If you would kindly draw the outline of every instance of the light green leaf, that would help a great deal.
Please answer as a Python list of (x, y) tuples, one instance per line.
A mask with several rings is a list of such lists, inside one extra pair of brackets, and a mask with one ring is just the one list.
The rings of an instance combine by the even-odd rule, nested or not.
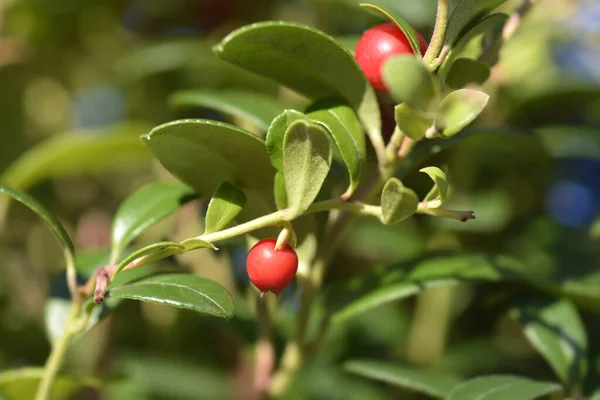
[(239, 214), (242, 210), (246, 202), (246, 197), (244, 193), (228, 182), (224, 182), (217, 189), (209, 203), (205, 219), (205, 233), (216, 232), (226, 228)]
[(109, 291), (110, 298), (129, 299), (164, 304), (225, 318), (231, 318), (235, 310), (232, 297), (222, 286), (211, 280), (190, 274), (176, 274), (165, 274), (143, 279), (133, 283), (113, 288)]
[[(142, 140), (166, 168), (185, 182), (191, 185), (203, 196), (212, 194), (223, 181), (231, 182), (244, 191), (248, 197), (248, 202), (254, 205), (263, 204), (262, 209), (256, 210), (255, 214), (260, 214), (273, 208), (273, 199), (272, 194), (275, 172), (269, 160), (264, 141), (253, 134), (229, 124), (206, 120), (180, 120), (158, 126), (149, 133), (142, 136)], [(253, 207), (246, 207), (245, 210), (253, 211)]]
[(373, 11), (381, 15), (397, 25), (399, 29), (400, 28), (407, 38), (412, 49), (415, 54), (420, 56), (422, 55), (420, 42), (413, 28), (402, 18), (398, 15), (391, 11), (385, 10), (375, 5), (366, 3), (361, 3), (360, 6)]
[(325, 33), (304, 25), (282, 22), (262, 22), (243, 27), (231, 33), (218, 45), (214, 48), (216, 54), (221, 58), (245, 69), (274, 80), (298, 92), (315, 100), (330, 98), (340, 98), (345, 100), (357, 113), (377, 151), (382, 153), (385, 146), (381, 134), (381, 123), (378, 103), (375, 93), (350, 52)]
[(481, 85), (490, 77), (490, 69), (487, 64), (470, 58), (458, 58), (452, 63), (446, 79), (446, 84), (453, 89), (458, 89), (462, 88), (468, 84), (473, 83)]
[(442, 205), (445, 201), (448, 195), (450, 189), (447, 176), (442, 170), (437, 167), (432, 166), (420, 169), (420, 171), (428, 175), (434, 182), (434, 186), (429, 193), (425, 197), (424, 201), (428, 203), (427, 206), (429, 208), (436, 208)]
[(533, 400), (545, 395), (562, 391), (561, 385), (550, 382), (542, 382), (516, 376), (504, 375), (491, 375), (472, 379), (458, 386), (448, 395), (447, 400), (501, 400), (505, 399), (522, 400)]
[(360, 123), (354, 111), (348, 106), (342, 103), (334, 101), (323, 101), (315, 104), (307, 111), (307, 116), (311, 121), (320, 123), (327, 129), (332, 136), (335, 142), (348, 171), (350, 179), (350, 183), (348, 188), (342, 197), (349, 198), (355, 191), (359, 183), (365, 168), (366, 158), (366, 152), (364, 134)]
[(50, 178), (70, 176), (81, 176), (81, 174), (110, 171), (120, 171), (124, 169), (150, 163), (151, 155), (139, 141), (139, 134), (148, 130), (149, 126), (145, 123), (129, 122), (106, 128), (84, 130), (57, 135), (31, 148), (17, 159), (0, 177), (0, 181), (17, 190), (25, 191), (40, 181)]
[(319, 125), (299, 120), (292, 123), (285, 134), (283, 146), (283, 168), (288, 207), (293, 216), (299, 215), (310, 206), (318, 194), (331, 166), (332, 154), (330, 139), (324, 129)]
[(399, 55), (391, 58), (384, 63), (382, 71), (383, 79), (395, 100), (399, 102), (404, 102), (413, 107), (423, 111), (430, 111), (436, 106), (439, 101), (439, 90), (432, 74), (422, 62), (421, 60), (412, 55)]
[(489, 99), (489, 95), (480, 91), (468, 89), (460, 89), (449, 94), (440, 102), (440, 112), (438, 117), (435, 122), (436, 128), (444, 137), (450, 137), (459, 132), (477, 118), (486, 105)]
[(177, 92), (170, 97), (169, 101), (172, 106), (179, 109), (183, 108), (198, 107), (213, 109), (228, 115), (245, 119), (261, 129), (266, 130), (273, 119), (282, 112), (284, 108), (276, 98), (262, 93), (247, 90), (233, 89), (224, 89), (222, 90), (189, 90)]
[(581, 384), (587, 373), (587, 338), (585, 329), (576, 309), (569, 300), (558, 300), (547, 298), (533, 298), (512, 308), (511, 314), (522, 324), (526, 336), (530, 342), (547, 361), (560, 379), (569, 386)]
[(284, 176), (283, 169), (283, 145), (285, 134), (288, 129), (293, 122), (300, 120), (308, 122), (308, 117), (302, 113), (294, 110), (286, 110), (273, 120), (268, 129), (266, 137), (266, 147), (271, 163), (277, 172), (275, 176), (274, 189), (275, 201), (278, 208), (282, 209), (287, 207), (287, 201), (286, 197)]
[(410, 189), (404, 187), (401, 181), (396, 178), (390, 178), (384, 187), (381, 197), (382, 221), (386, 224), (393, 224), (398, 223), (409, 217), (415, 213), (418, 206), (419, 200), (415, 192)]
[(495, 8), (507, 1), (505, 0), (460, 0), (451, 13), (448, 23), (446, 33), (445, 43), (449, 45), (453, 45), (471, 28)]
[[(33, 399), (35, 395), (41, 379), (44, 373), (44, 369), (36, 367), (27, 367), (23, 368), (0, 371), (0, 394), (7, 396), (6, 400), (19, 399)], [(54, 384), (52, 390), (52, 399), (60, 400), (70, 398), (79, 389), (85, 387), (100, 389), (104, 384), (98, 379), (88, 377), (59, 375)]]
[(113, 264), (122, 251), (129, 244), (147, 228), (175, 212), (183, 205), (197, 197), (195, 191), (188, 186), (178, 182), (153, 182), (141, 187), (123, 201), (114, 215), (111, 236), (111, 256)]
[(428, 115), (404, 103), (396, 106), (395, 109), (395, 119), (398, 127), (406, 136), (415, 141), (422, 139), (425, 135), (428, 129), (432, 126), (434, 119)]
[(455, 387), (462, 381), (456, 376), (437, 371), (421, 369), (401, 365), (397, 362), (392, 362), (361, 360), (348, 361), (344, 365), (344, 369), (349, 372), (372, 379), (388, 383), (396, 386), (413, 390), (435, 398), (443, 398)]
[(125, 267), (132, 262), (143, 257), (144, 257), (143, 261), (136, 262), (138, 266), (150, 263), (150, 262), (165, 258), (171, 255), (180, 254), (185, 250), (185, 246), (177, 242), (169, 241), (164, 241), (151, 244), (135, 251), (131, 253), (126, 257), (120, 261), (116, 269), (115, 274), (119, 273)]

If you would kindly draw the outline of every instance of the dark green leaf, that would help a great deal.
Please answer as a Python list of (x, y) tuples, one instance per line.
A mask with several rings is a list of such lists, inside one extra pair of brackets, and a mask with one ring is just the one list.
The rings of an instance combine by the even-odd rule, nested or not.
[(490, 97), (486, 93), (469, 89), (461, 89), (453, 92), (446, 96), (440, 103), (440, 113), (435, 123), (438, 131), (442, 133), (444, 137), (449, 137), (459, 132), (473, 121), (481, 112), (487, 103)]
[(455, 44), (465, 33), (495, 8), (502, 4), (507, 0), (460, 0), (452, 12), (449, 19), (446, 34), (445, 43), (451, 45)]
[[(6, 396), (6, 400), (32, 399), (34, 398), (41, 379), (44, 373), (44, 368), (29, 367), (2, 371), (0, 374), (0, 393)], [(101, 381), (97, 379), (79, 376), (75, 377), (65, 376), (61, 375), (57, 377), (52, 389), (52, 399), (68, 399), (79, 389), (84, 387), (101, 388), (103, 385)]]
[(562, 390), (561, 385), (550, 382), (544, 382), (536, 381), (521, 377), (506, 375), (491, 375), (472, 379), (458, 386), (448, 395), (447, 400), (501, 400), (505, 399), (518, 400), (532, 400), (548, 394), (558, 392)]
[(215, 49), (216, 54), (223, 59), (260, 75), (273, 79), (294, 90), (313, 99), (338, 98), (344, 99), (354, 108), (365, 127), (376, 149), (383, 151), (384, 145), (381, 133), (379, 108), (375, 93), (350, 52), (344, 48), (331, 37), (315, 29), (303, 25), (281, 22), (263, 22), (243, 27), (229, 34)]
[(226, 89), (222, 90), (189, 90), (178, 92), (170, 97), (170, 102), (173, 107), (180, 108), (199, 107), (213, 109), (228, 115), (245, 119), (261, 129), (266, 130), (273, 119), (283, 111), (283, 107), (276, 98), (267, 95), (262, 93), (245, 90)]
[(176, 182), (153, 182), (140, 188), (123, 201), (114, 215), (111, 236), (112, 262), (115, 262), (122, 250), (144, 231), (152, 225), (177, 211), (181, 206), (197, 197), (193, 189), (186, 185)]
[(468, 84), (473, 83), (481, 85), (490, 77), (490, 69), (487, 64), (470, 58), (457, 58), (452, 64), (446, 78), (446, 84), (453, 89), (458, 89), (462, 88)]
[(426, 114), (404, 103), (395, 107), (395, 119), (398, 127), (406, 136), (415, 141), (422, 139), (425, 135), (428, 129), (432, 126), (434, 119)]
[(445, 201), (448, 195), (449, 191), (449, 186), (448, 179), (446, 175), (442, 170), (437, 167), (431, 166), (433, 167), (427, 167), (420, 169), (420, 172), (426, 173), (434, 182), (434, 186), (425, 198), (424, 201), (428, 203), (427, 208), (436, 208), (442, 205)]
[(191, 274), (163, 274), (111, 289), (109, 294), (111, 298), (129, 299), (170, 305), (176, 307), (183, 308), (220, 317), (231, 318), (235, 312), (232, 296), (220, 285), (213, 281)]
[(341, 155), (342, 159), (348, 170), (350, 178), (350, 184), (343, 197), (348, 198), (353, 194), (359, 183), (363, 173), (366, 160), (366, 152), (364, 134), (360, 123), (354, 111), (348, 106), (340, 102), (325, 101), (314, 104), (308, 111), (307, 116), (311, 121), (320, 123), (329, 131), (333, 138)]
[(384, 63), (382, 73), (384, 81), (386, 85), (395, 99), (400, 102), (404, 102), (413, 107), (423, 111), (430, 111), (436, 106), (439, 101), (439, 90), (432, 74), (422, 62), (421, 60), (412, 55), (402, 55), (392, 57)]
[(266, 137), (266, 144), (267, 150), (271, 163), (277, 172), (275, 176), (274, 192), (276, 204), (279, 209), (287, 208), (287, 202), (285, 190), (285, 185), (283, 169), (283, 145), (285, 134), (288, 129), (293, 122), (300, 120), (308, 122), (308, 118), (303, 113), (293, 110), (285, 110), (282, 114), (276, 117), (269, 126)]
[(120, 171), (126, 168), (150, 163), (151, 155), (139, 141), (139, 135), (149, 128), (148, 124), (128, 122), (108, 128), (84, 130), (57, 135), (31, 148), (13, 163), (0, 177), (0, 181), (13, 188), (24, 191), (42, 180), (53, 177), (78, 176), (87, 173), (110, 171)]
[(404, 187), (401, 181), (396, 178), (390, 178), (387, 182), (382, 192), (381, 199), (382, 219), (385, 224), (393, 224), (398, 223), (409, 217), (415, 213), (418, 206), (419, 200), (415, 192), (410, 189)]
[(325, 130), (319, 125), (299, 120), (290, 125), (284, 137), (283, 152), (283, 168), (288, 208), (294, 216), (299, 215), (310, 206), (318, 194), (331, 166), (332, 157), (331, 142)]
[(246, 202), (246, 197), (244, 193), (228, 182), (224, 182), (217, 189), (209, 203), (205, 219), (205, 233), (216, 232), (221, 230), (228, 226), (239, 214), (242, 210)]
[(580, 384), (587, 372), (587, 339), (585, 329), (576, 309), (569, 300), (557, 300), (549, 298), (533, 298), (528, 301), (519, 304), (512, 309), (512, 314), (522, 325), (526, 336), (531, 343), (547, 361), (561, 380), (565, 383), (571, 385)]
[(258, 195), (266, 205), (261, 211), (263, 212), (272, 206), (272, 194), (275, 171), (269, 160), (264, 141), (251, 133), (229, 124), (205, 120), (180, 120), (158, 126), (149, 133), (142, 136), (142, 140), (166, 168), (175, 175), (195, 188), (203, 196), (212, 194), (222, 182), (229, 181), (242, 189), (248, 197), (249, 204), (252, 200), (251, 195)]
[(389, 20), (394, 23), (400, 28), (407, 38), (412, 49), (414, 54), (421, 56), (422, 55), (420, 42), (413, 28), (403, 19), (392, 11), (392, 12), (385, 10), (375, 5), (366, 3), (361, 3), (360, 6), (376, 12)]
[(418, 392), (423, 393), (435, 398), (443, 398), (455, 387), (461, 382), (461, 379), (453, 375), (437, 371), (427, 370), (404, 366), (396, 362), (385, 362), (379, 361), (357, 360), (344, 363), (344, 369), (349, 372), (362, 376), (391, 384), (397, 386), (410, 389)]

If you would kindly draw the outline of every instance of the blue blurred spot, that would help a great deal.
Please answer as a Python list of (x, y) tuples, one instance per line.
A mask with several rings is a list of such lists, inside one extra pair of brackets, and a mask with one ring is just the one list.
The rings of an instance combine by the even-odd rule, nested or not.
[(588, 225), (593, 217), (596, 199), (592, 191), (587, 187), (577, 182), (565, 180), (557, 183), (551, 188), (547, 197), (547, 206), (549, 213), (554, 219), (563, 224), (573, 227), (582, 227)]
[(126, 106), (124, 94), (114, 86), (106, 85), (100, 85), (89, 90), (78, 93), (74, 98), (72, 124), (74, 128), (88, 128), (111, 124), (118, 122), (125, 116)]
[(237, 282), (245, 284), (249, 283), (249, 277), (246, 268), (247, 249), (245, 247), (237, 246), (232, 246), (229, 253), (235, 279)]

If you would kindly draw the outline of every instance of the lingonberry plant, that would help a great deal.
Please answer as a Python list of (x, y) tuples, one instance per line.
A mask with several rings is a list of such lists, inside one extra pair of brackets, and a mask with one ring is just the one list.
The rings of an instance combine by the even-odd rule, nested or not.
[[(70, 292), (69, 311), (53, 340), (51, 352), (39, 380), (36, 400), (50, 399), (69, 345), (125, 299), (165, 304), (227, 319), (234, 318), (237, 302), (247, 307), (254, 302), (259, 334), (256, 349), (256, 388), (259, 394), (276, 398), (285, 396), (301, 368), (319, 353), (325, 336), (338, 325), (379, 305), (416, 294), (444, 296), (453, 283), (513, 281), (552, 297), (546, 302), (514, 306), (511, 313), (523, 324), (525, 335), (552, 367), (562, 384), (513, 375), (491, 375), (472, 379), (375, 360), (349, 360), (343, 367), (352, 373), (449, 400), (488, 399), (533, 399), (543, 395), (580, 394), (587, 363), (578, 353), (586, 339), (573, 300), (581, 296), (578, 287), (564, 287), (549, 279), (529, 276), (526, 264), (510, 256), (482, 254), (436, 255), (408, 265), (326, 285), (324, 277), (347, 226), (359, 217), (368, 217), (382, 225), (399, 224), (415, 214), (466, 222), (476, 217), (471, 209), (451, 209), (445, 204), (452, 191), (446, 170), (430, 163), (430, 158), (468, 134), (462, 131), (481, 114), (490, 97), (478, 86), (490, 76), (490, 65), (470, 57), (457, 58), (466, 45), (485, 34), (488, 55), (510, 38), (526, 8), (519, 9), (511, 16), (492, 12), (503, 0), (460, 0), (450, 14), (449, 0), (439, 0), (434, 32), (428, 43), (395, 13), (370, 4), (362, 5), (390, 21), (365, 31), (353, 53), (334, 38), (314, 28), (289, 22), (260, 22), (234, 30), (213, 48), (218, 58), (291, 89), (310, 101), (306, 107), (291, 108), (264, 94), (229, 94), (220, 109), (252, 122), (253, 131), (228, 123), (203, 119), (184, 119), (162, 124), (141, 135), (141, 140), (174, 179), (145, 185), (125, 199), (114, 214), (108, 258), (90, 261), (77, 256), (70, 236), (57, 219), (34, 198), (3, 184), (0, 191), (32, 209), (50, 226), (62, 245), (66, 266), (66, 281)], [(213, 281), (188, 272), (150, 273), (143, 267), (193, 251), (214, 251), (240, 238), (249, 249), (246, 261), (247, 275), (256, 288), (235, 301), (226, 288)], [(204, 205), (204, 231), (182, 240), (170, 238), (134, 250), (133, 243), (146, 229), (200, 197)], [(287, 289), (298, 296), (293, 324), (280, 352), (272, 338), (281, 298)], [(395, 103), (395, 128), (390, 140), (383, 140), (376, 90), (388, 92)], [(424, 196), (402, 183), (408, 172), (418, 169), (430, 187)], [(206, 105), (201, 93), (177, 92), (171, 100), (177, 105)], [(417, 322), (434, 316), (416, 314)]]

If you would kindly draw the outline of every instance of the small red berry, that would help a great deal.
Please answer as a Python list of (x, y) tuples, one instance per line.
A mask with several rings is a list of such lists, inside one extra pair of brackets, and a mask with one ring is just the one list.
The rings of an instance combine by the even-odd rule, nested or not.
[[(388, 92), (382, 78), (381, 70), (385, 61), (392, 56), (402, 54), (414, 54), (414, 53), (407, 38), (400, 28), (394, 23), (386, 23), (369, 29), (362, 35), (357, 44), (355, 51), (355, 58), (373, 87), (379, 91)], [(417, 32), (422, 54), (426, 52), (427, 43), (423, 37)]]
[(298, 263), (298, 259), (296, 253), (292, 247), (286, 244), (280, 250), (275, 250), (275, 246), (277, 241), (275, 238), (269, 238), (260, 241), (252, 247), (248, 254), (246, 262), (246, 266), (249, 277), (253, 284), (263, 293), (269, 291), (278, 294), (293, 280), (297, 271)]

